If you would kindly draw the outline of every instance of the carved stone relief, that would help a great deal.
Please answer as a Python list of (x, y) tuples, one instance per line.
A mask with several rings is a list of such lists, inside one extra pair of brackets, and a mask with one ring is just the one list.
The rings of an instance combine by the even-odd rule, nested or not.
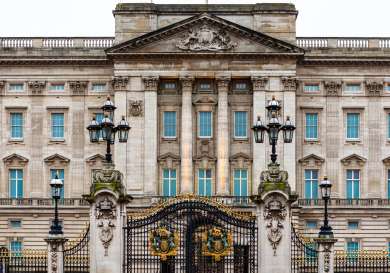
[(282, 77), (281, 80), (284, 92), (285, 91), (296, 91), (298, 84), (297, 79), (294, 77)]
[(88, 85), (88, 82), (86, 81), (70, 81), (69, 84), (69, 86), (73, 93), (74, 94), (78, 95), (79, 94), (84, 94), (85, 91)]
[(383, 90), (383, 82), (370, 81), (366, 81), (366, 85), (367, 95), (370, 96), (380, 96)]
[(112, 86), (114, 89), (115, 90), (125, 90), (127, 86), (129, 79), (129, 77), (121, 76), (115, 76), (112, 81)]
[(105, 169), (97, 169), (99, 170), (95, 170), (93, 174), (93, 183), (114, 183), (118, 181), (122, 181), (122, 175), (119, 171), (115, 170)]
[(275, 194), (265, 203), (264, 214), (264, 218), (266, 222), (267, 234), (268, 239), (271, 245), (274, 252), (274, 256), (276, 256), (277, 247), (282, 239), (284, 226), (283, 223), (287, 215), (286, 205), (284, 201)]
[(270, 163), (267, 170), (261, 172), (260, 178), (261, 184), (260, 182), (260, 187), (262, 183), (286, 183), (288, 179), (288, 175), (287, 171), (282, 170), (281, 171), (278, 163)]
[(324, 82), (324, 85), (327, 97), (328, 96), (339, 96), (341, 95), (341, 91), (342, 83), (339, 81), (328, 81)]
[(189, 76), (185, 76), (180, 78), (180, 81), (182, 85), (183, 91), (184, 91), (188, 90), (192, 92), (194, 81), (195, 80), (194, 77)]
[(56, 273), (57, 272), (58, 264), (58, 255), (56, 250), (55, 249), (52, 253), (51, 251), (51, 269), (53, 273)]
[(251, 79), (253, 84), (253, 89), (256, 90), (265, 90), (269, 79), (267, 78), (269, 77), (254, 76), (253, 75)]
[(28, 85), (32, 95), (38, 95), (42, 94), (44, 87), (45, 89), (46, 83), (45, 81), (30, 81), (32, 82), (28, 82)]
[(236, 47), (236, 43), (232, 42), (225, 30), (216, 28), (208, 25), (204, 23), (202, 26), (189, 29), (188, 31), (176, 45), (179, 49), (183, 50), (194, 51), (223, 51), (230, 50)]
[(108, 249), (110, 245), (114, 235), (113, 231), (115, 227), (113, 220), (115, 220), (117, 216), (116, 213), (116, 206), (113, 201), (106, 197), (104, 199), (97, 203), (96, 208), (96, 219), (98, 220), (97, 225), (100, 229), (99, 237), (102, 243), (105, 250), (105, 256), (108, 256)]
[(154, 76), (150, 76), (148, 77), (144, 77), (142, 78), (144, 83), (144, 90), (147, 91), (157, 91), (158, 83), (158, 77)]
[(143, 101), (141, 100), (129, 100), (129, 112), (130, 116), (139, 117), (141, 117), (143, 113)]

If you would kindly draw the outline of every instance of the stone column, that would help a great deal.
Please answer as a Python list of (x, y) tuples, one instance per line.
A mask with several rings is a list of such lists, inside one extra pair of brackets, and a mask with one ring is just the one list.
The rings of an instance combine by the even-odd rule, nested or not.
[(262, 172), (260, 185), (258, 190), (258, 194), (251, 197), (257, 206), (258, 244), (258, 272), (287, 273), (291, 272), (291, 219), (292, 215), (291, 204), (297, 199), (296, 195), (291, 193), (291, 190), (287, 180), (288, 176), (287, 171), (281, 171), (277, 163), (274, 164), (270, 163), (267, 170)]
[(144, 194), (155, 195), (157, 194), (158, 177), (157, 172), (158, 172), (157, 163), (158, 135), (158, 120), (157, 97), (158, 77), (152, 76), (143, 77), (144, 89), (144, 106), (145, 110), (144, 119)]
[[(267, 77), (256, 76), (252, 76), (253, 90), (253, 116), (252, 125), (257, 121), (257, 117), (260, 116), (263, 122), (266, 123), (267, 121), (265, 107), (266, 105), (265, 92), (268, 81)], [(261, 171), (266, 168), (266, 148), (265, 143), (255, 143), (252, 137), (251, 141), (252, 141), (253, 164), (252, 167), (252, 187), (254, 192), (258, 188), (259, 184), (259, 179)]]
[(217, 185), (216, 189), (217, 195), (229, 195), (229, 122), (228, 99), (228, 93), (230, 78), (230, 76), (221, 76), (216, 78), (218, 90), (218, 101), (217, 124)]
[(337, 239), (329, 238), (316, 238), (315, 241), (317, 243), (318, 247), (318, 273), (334, 273), (334, 244), (336, 243)]
[(63, 253), (64, 245), (67, 240), (62, 236), (64, 235), (49, 235), (49, 236), (45, 241), (47, 242), (48, 246), (48, 255), (47, 259), (48, 273), (63, 273), (64, 271), (63, 263), (64, 261), (64, 257)]
[(114, 165), (109, 164), (105, 164), (103, 169), (97, 170), (93, 174), (93, 180), (91, 185), (90, 194), (83, 197), (90, 202), (90, 239), (89, 243), (90, 255), (90, 273), (123, 273), (123, 243), (124, 239), (123, 228), (126, 222), (126, 204), (130, 201), (131, 197), (126, 194), (126, 190), (122, 183), (123, 177), (122, 173), (114, 169)]
[(192, 96), (194, 77), (181, 77), (182, 91), (182, 100), (181, 123), (181, 139), (180, 143), (181, 147), (181, 185), (180, 189), (181, 193), (194, 193), (193, 178), (193, 131), (192, 102)]

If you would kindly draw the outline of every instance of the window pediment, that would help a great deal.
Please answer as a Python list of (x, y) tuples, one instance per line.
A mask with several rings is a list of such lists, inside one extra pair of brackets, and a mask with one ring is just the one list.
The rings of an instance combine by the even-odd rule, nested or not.
[(204, 104), (215, 105), (217, 104), (217, 100), (215, 96), (211, 95), (197, 95), (199, 96), (195, 96), (193, 100), (193, 104)]
[(390, 167), (390, 156), (387, 157), (382, 160), (382, 161), (385, 166)]
[(359, 166), (363, 166), (367, 160), (367, 159), (363, 157), (356, 154), (352, 154), (352, 155), (346, 157), (340, 160), (344, 166), (354, 166), (352, 165)]
[(103, 155), (99, 154), (94, 154), (96, 155), (93, 155), (89, 157), (85, 160), (86, 162), (87, 163), (92, 166), (97, 164), (99, 162), (101, 163), (105, 161), (105, 157)]
[(252, 158), (246, 154), (244, 153), (239, 152), (231, 156), (229, 159), (233, 167), (244, 168), (244, 167), (247, 168), (249, 167), (251, 162), (252, 162)]
[(45, 158), (44, 161), (44, 162), (49, 165), (60, 164), (58, 165), (68, 164), (70, 161), (70, 159), (69, 159), (64, 156), (57, 154), (55, 154)]
[(26, 165), (29, 160), (26, 158), (22, 156), (15, 153), (12, 154), (3, 158), (3, 162), (7, 165), (18, 165), (22, 166)]
[(318, 167), (322, 165), (325, 161), (325, 159), (321, 157), (314, 154), (310, 154), (298, 160), (298, 162), (302, 164), (302, 165), (306, 167), (307, 166), (318, 166)]
[(172, 168), (177, 167), (180, 165), (181, 157), (172, 153), (166, 153), (164, 154), (159, 156), (158, 159), (159, 164), (163, 167)]

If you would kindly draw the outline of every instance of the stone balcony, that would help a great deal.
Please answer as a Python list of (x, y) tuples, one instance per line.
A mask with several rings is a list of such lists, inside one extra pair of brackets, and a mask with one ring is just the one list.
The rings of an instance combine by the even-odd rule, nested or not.
[(367, 37), (314, 37), (297, 37), (297, 45), (305, 49), (390, 49), (390, 38), (388, 37), (375, 38)]
[[(336, 198), (330, 200), (329, 205), (332, 208), (386, 208), (390, 209), (390, 199), (376, 199), (372, 198), (368, 199), (340, 199)], [(305, 208), (324, 208), (324, 201), (321, 199), (298, 199), (298, 206)]]

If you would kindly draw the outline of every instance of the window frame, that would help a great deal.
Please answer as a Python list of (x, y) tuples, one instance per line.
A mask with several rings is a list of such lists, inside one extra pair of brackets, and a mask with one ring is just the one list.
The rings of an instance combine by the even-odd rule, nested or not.
[[(163, 110), (162, 113), (162, 137), (165, 139), (176, 139), (178, 134), (178, 125), (177, 127), (178, 121), (178, 115), (177, 111), (173, 110)], [(175, 119), (175, 125), (174, 132), (175, 132), (174, 136), (168, 136), (164, 133), (166, 133), (165, 114), (168, 113), (174, 113)]]
[[(210, 79), (198, 79), (196, 83), (196, 89), (198, 93), (213, 93), (215, 90), (214, 81)], [(209, 83), (210, 85), (210, 89), (201, 89), (201, 85), (204, 83)]]
[[(100, 93), (107, 92), (108, 88), (107, 83), (105, 82), (94, 82), (92, 83), (91, 84), (91, 91), (93, 92)], [(97, 86), (103, 86), (103, 89), (98, 89), (100, 90), (94, 89), (96, 88), (93, 88)]]
[[(21, 93), (26, 91), (26, 84), (23, 82), (10, 82), (8, 85), (8, 92), (13, 93)], [(22, 86), (22, 89), (18, 90), (20, 89), (13, 89), (12, 86)]]
[[(199, 196), (205, 197), (209, 197), (213, 196), (214, 192), (213, 185), (213, 169), (211, 168), (199, 168), (197, 171), (197, 186), (196, 191)], [(204, 185), (203, 184), (204, 192), (206, 194), (201, 194), (200, 190), (201, 180), (203, 181)], [(207, 195), (207, 184), (208, 180), (210, 183), (209, 187), (210, 189), (210, 195)], [(201, 170), (202, 172), (203, 170), (205, 175), (202, 178), (201, 175)], [(207, 177), (207, 171), (211, 172), (210, 173), (210, 177)]]
[[(361, 141), (361, 137), (362, 121), (362, 115), (361, 111), (347, 111), (345, 115), (345, 140), (348, 142), (357, 142)], [(357, 125), (358, 133), (357, 131), (358, 137), (356, 138), (348, 137), (348, 128), (349, 130), (348, 121), (348, 116), (351, 115), (358, 115), (358, 127)]]
[[(319, 177), (320, 173), (319, 169), (309, 168), (303, 170), (304, 192), (304, 197), (305, 199), (316, 200), (319, 198)], [(310, 198), (306, 196), (306, 187), (307, 181), (310, 181)], [(316, 198), (313, 197), (313, 183), (315, 180), (317, 181), (317, 185)], [(306, 171), (310, 171), (310, 179), (306, 179)], [(317, 179), (314, 179), (313, 176), (313, 171), (316, 171), (317, 173)]]
[[(350, 230), (359, 230), (360, 228), (360, 221), (358, 220), (348, 220), (347, 223), (347, 229)], [(351, 225), (352, 223), (357, 224), (355, 228), (352, 228)]]
[[(319, 127), (320, 122), (319, 121), (320, 117), (320, 113), (319, 112), (311, 111), (306, 111), (304, 114), (304, 137), (305, 141), (311, 142), (318, 141), (319, 139), (320, 132)], [(307, 127), (308, 129), (307, 120), (307, 116), (310, 115), (316, 115), (317, 119), (316, 126), (316, 138), (308, 138), (307, 135)]]
[[(54, 83), (50, 83), (48, 90), (50, 92), (54, 92), (52, 93), (57, 92), (61, 93), (65, 92), (66, 87), (65, 84), (66, 83), (60, 82), (56, 83), (56, 82)], [(63, 86), (63, 89), (59, 90), (60, 89), (53, 89), (54, 86)]]
[[(10, 253), (14, 253), (12, 254), (19, 256), (23, 250), (24, 244), (23, 239), (19, 237), (13, 237), (9, 239), (9, 249)], [(14, 251), (13, 248), (14, 248), (12, 244), (13, 242), (17, 242), (20, 243), (20, 251)]]
[[(318, 220), (316, 219), (306, 219), (305, 222), (305, 228), (308, 229), (312, 230), (317, 229), (318, 229)], [(315, 223), (315, 227), (311, 227), (307, 224), (310, 222)]]
[[(240, 94), (250, 92), (251, 90), (251, 82), (249, 80), (243, 79), (233, 79), (231, 82), (231, 90), (232, 92)], [(239, 84), (245, 84), (246, 86), (246, 88), (244, 89), (237, 88), (235, 87)]]
[[(310, 94), (317, 94), (321, 92), (321, 87), (320, 83), (316, 82), (308, 82), (303, 84), (303, 93)], [(309, 90), (305, 88), (309, 86), (317, 86), (318, 88), (318, 90)]]
[[(65, 139), (66, 132), (65, 131), (65, 127), (66, 121), (65, 112), (61, 111), (52, 111), (50, 114), (50, 136), (52, 140), (57, 141), (64, 141)], [(56, 115), (60, 115), (58, 114), (62, 114), (63, 119), (62, 130), (62, 137), (58, 137), (54, 136), (54, 129), (53, 131), (54, 123), (53, 125), (54, 121), (53, 116)], [(57, 125), (56, 127), (62, 127), (58, 125)]]
[[(9, 111), (9, 117), (10, 139), (12, 141), (23, 141), (24, 139), (24, 133), (25, 119), (25, 115), (23, 111)], [(21, 115), (21, 119), (22, 123), (23, 124), (17, 126), (21, 127), (21, 132), (22, 136), (20, 137), (13, 137), (13, 128), (16, 127), (17, 127), (12, 125), (12, 115), (15, 115), (13, 114), (17, 114)]]
[[(248, 197), (249, 195), (249, 174), (249, 170), (250, 169), (242, 167), (244, 168), (234, 168), (233, 171), (233, 189), (232, 193), (234, 197)], [(240, 188), (239, 191), (240, 195), (237, 195), (236, 192), (236, 180), (237, 182), (238, 180), (239, 188)], [(246, 184), (246, 193), (245, 195), (241, 194), (243, 193), (243, 188), (242, 186), (244, 182)], [(237, 181), (236, 174), (237, 171), (241, 172)], [(243, 172), (244, 170), (246, 173), (246, 178), (243, 178), (242, 174)], [(246, 180), (245, 182), (242, 181)]]
[[(197, 118), (197, 135), (199, 139), (212, 139), (214, 134), (213, 133), (213, 117), (214, 119), (213, 111), (198, 111)], [(210, 135), (207, 136), (201, 135), (201, 113), (210, 113)]]
[[(8, 168), (8, 182), (9, 192), (8, 190), (9, 198), (12, 199), (19, 199), (24, 198), (25, 188), (24, 190), (25, 184), (24, 186), (25, 177), (24, 168), (16, 167), (12, 167)], [(16, 196), (14, 197), (12, 193), (12, 188), (13, 190), (12, 183), (14, 181), (15, 181), (16, 189)], [(16, 171), (16, 175), (14, 179), (11, 178), (11, 173), (12, 171)], [(21, 171), (21, 178), (19, 178), (18, 173), (17, 171)], [(21, 192), (18, 190), (20, 190), (19, 183), (21, 179)]]
[[(362, 94), (364, 90), (363, 91), (363, 86), (362, 82), (346, 82), (343, 89), (345, 94)], [(359, 90), (347, 90), (349, 89), (347, 88), (352, 86), (359, 86)]]
[(390, 168), (388, 168), (387, 171), (387, 199), (389, 199), (390, 201)]
[[(9, 219), (8, 220), (8, 228), (13, 229), (19, 229), (23, 228), (23, 223), (22, 219), (18, 218), (11, 218)], [(19, 222), (20, 224), (20, 226), (14, 226), (13, 227), (12, 222)]]
[[(177, 168), (162, 168), (162, 172), (161, 177), (162, 177), (161, 186), (161, 195), (164, 197), (173, 197), (177, 196), (178, 192), (178, 173)], [(167, 179), (169, 187), (169, 195), (165, 195), (165, 190), (164, 192), (166, 179)], [(175, 184), (174, 189), (174, 194), (172, 194), (172, 182), (176, 183)], [(165, 177), (164, 172), (167, 170), (169, 174), (168, 177), (168, 178)], [(173, 178), (171, 174), (172, 174), (173, 170), (175, 173), (175, 177)]]
[[(248, 138), (248, 130), (249, 126), (248, 125), (249, 115), (248, 111), (242, 110), (234, 110), (233, 113), (233, 135), (234, 139), (239, 140), (247, 140)], [(238, 113), (245, 113), (245, 132), (245, 136), (237, 136), (236, 133), (236, 125), (237, 123), (236, 118), (236, 114)]]
[[(362, 177), (362, 173), (360, 169), (352, 168), (348, 169), (346, 169), (345, 173), (346, 191), (346, 199), (351, 200), (360, 199), (361, 197), (361, 189), (362, 183), (361, 179)], [(353, 197), (349, 198), (348, 195), (349, 195), (348, 188), (348, 181), (351, 181), (352, 184), (351, 189), (352, 189), (351, 196)], [(356, 198), (355, 188), (355, 184), (356, 180), (358, 183), (358, 193)], [(348, 171), (352, 171), (352, 175), (350, 179), (348, 177)], [(359, 177), (357, 180), (355, 177), (355, 171), (357, 171), (359, 175)]]

